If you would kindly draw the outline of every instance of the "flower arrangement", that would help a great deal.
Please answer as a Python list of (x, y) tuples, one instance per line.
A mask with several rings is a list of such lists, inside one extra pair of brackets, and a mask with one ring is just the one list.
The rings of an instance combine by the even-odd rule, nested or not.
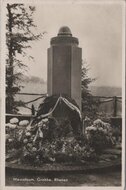
[(71, 162), (85, 163), (85, 161), (98, 160), (97, 154), (103, 150), (101, 149), (112, 146), (113, 142), (112, 135), (112, 130), (110, 125), (100, 120), (95, 120), (92, 125), (87, 127), (86, 130), (85, 136), (81, 136), (77, 138), (73, 131), (73, 129), (69, 120), (65, 118), (59, 121), (53, 117), (51, 118), (46, 118), (42, 119), (33, 125), (27, 120), (23, 120), (19, 122), (18, 119), (11, 119), (10, 122), (6, 124), (6, 150), (7, 160), (13, 159), (17, 158), (19, 162), (34, 165), (40, 165), (44, 163), (49, 163), (49, 162), (53, 163), (58, 162), (62, 163)]
[(114, 140), (112, 134), (112, 129), (109, 123), (106, 123), (99, 119), (98, 119), (93, 122), (93, 125), (87, 127), (86, 130), (86, 134), (88, 141), (89, 145), (93, 148), (94, 148), (96, 152), (100, 152), (104, 149), (108, 147), (112, 147), (110, 146), (114, 145)]

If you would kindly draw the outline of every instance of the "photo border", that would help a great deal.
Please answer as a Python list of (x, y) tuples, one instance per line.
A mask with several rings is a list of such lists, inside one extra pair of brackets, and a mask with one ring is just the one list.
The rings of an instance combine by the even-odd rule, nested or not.
[[(108, 0), (101, 0), (103, 1), (97, 0), (93, 0), (89, 1), (83, 0), (67, 0), (63, 2), (62, 0), (57, 1), (45, 0), (47, 1), (39, 0), (26, 0), (28, 1), (22, 0), (2, 0), (1, 3), (1, 30), (0, 35), (1, 33), (1, 71), (1, 98), (1, 106), (0, 110), (1, 114), (1, 121), (0, 119), (1, 125), (1, 137), (0, 141), (1, 151), (0, 163), (1, 169), (1, 186), (2, 190), (7, 189), (20, 189), (22, 190), (27, 188), (30, 189), (57, 189), (63, 189), (67, 188), (72, 189), (79, 189), (77, 190), (85, 189), (89, 190), (91, 189), (95, 190), (100, 189), (109, 189), (113, 190), (120, 189), (124, 189), (125, 185), (125, 137), (126, 133), (125, 128), (125, 1), (119, 0), (112, 0), (114, 1)], [(73, 187), (65, 186), (66, 187), (58, 186), (60, 187), (54, 186), (49, 187), (43, 186), (39, 187), (39, 186), (30, 187), (32, 186), (25, 187), (21, 186), (22, 187), (14, 186), (5, 186), (5, 136), (5, 131), (3, 126), (5, 126), (5, 48), (6, 35), (5, 22), (5, 13), (4, 8), (5, 10), (6, 3), (19, 3), (30, 4), (28, 3), (37, 4), (59, 3), (58, 4), (74, 3), (78, 4), (79, 3), (88, 3), (86, 4), (93, 3), (117, 3), (122, 4), (123, 8), (122, 7), (123, 28), (122, 39), (123, 43), (122, 44), (123, 48), (122, 55), (122, 82), (122, 128), (122, 186), (118, 187), (101, 186), (95, 187), (97, 186), (91, 187), (82, 186), (77, 187)]]

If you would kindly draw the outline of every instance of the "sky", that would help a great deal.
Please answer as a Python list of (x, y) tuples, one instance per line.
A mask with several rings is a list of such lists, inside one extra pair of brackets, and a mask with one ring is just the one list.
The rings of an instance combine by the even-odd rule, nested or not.
[(28, 75), (32, 75), (42, 77), (46, 82), (47, 78), (47, 50), (50, 46), (50, 39), (58, 34), (60, 27), (64, 26), (68, 26), (71, 30), (73, 36), (79, 38), (79, 45), (82, 49), (82, 59), (86, 61), (89, 66), (89, 76), (97, 79), (93, 85), (98, 86), (114, 86), (121, 87), (122, 79), (122, 30), (123, 26), (122, 19), (122, 10), (123, 6), (122, 3), (85, 3), (81, 4), (73, 3), (68, 4), (64, 3), (60, 4), (52, 3), (54, 4), (36, 4), (36, 11), (34, 15), (34, 20), (37, 26), (36, 32), (41, 33), (46, 32), (43, 38), (39, 41), (32, 43), (33, 46), (31, 50), (29, 50), (30, 54), (34, 57), (34, 62), (30, 61), (27, 62), (28, 66), (29, 66)]

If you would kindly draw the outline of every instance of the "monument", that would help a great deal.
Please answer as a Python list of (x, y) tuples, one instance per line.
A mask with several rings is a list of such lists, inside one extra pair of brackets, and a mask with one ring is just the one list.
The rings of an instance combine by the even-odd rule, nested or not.
[(82, 49), (78, 47), (79, 42), (77, 38), (72, 36), (71, 30), (66, 26), (60, 28), (57, 36), (52, 38), (50, 42), (51, 46), (48, 50), (48, 74), (47, 85), (48, 87), (47, 92), (49, 96), (56, 94), (61, 94), (59, 95), (65, 94), (75, 100), (81, 110), (81, 74), (82, 54)]

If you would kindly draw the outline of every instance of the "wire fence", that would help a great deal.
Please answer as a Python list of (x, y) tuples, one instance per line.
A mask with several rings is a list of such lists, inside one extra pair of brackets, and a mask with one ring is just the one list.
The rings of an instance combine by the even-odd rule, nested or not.
[[(98, 100), (99, 102), (98, 112), (100, 113), (107, 114), (111, 117), (121, 117), (122, 111), (122, 97), (118, 96), (107, 96), (109, 97), (103, 96), (92, 96), (91, 98)], [(46, 92), (45, 94), (41, 94), (25, 93), (17, 93), (16, 96), (16, 100), (24, 102), (24, 106), (18, 108), (20, 114), (30, 114), (34, 115), (37, 111), (39, 106), (47, 96)]]

